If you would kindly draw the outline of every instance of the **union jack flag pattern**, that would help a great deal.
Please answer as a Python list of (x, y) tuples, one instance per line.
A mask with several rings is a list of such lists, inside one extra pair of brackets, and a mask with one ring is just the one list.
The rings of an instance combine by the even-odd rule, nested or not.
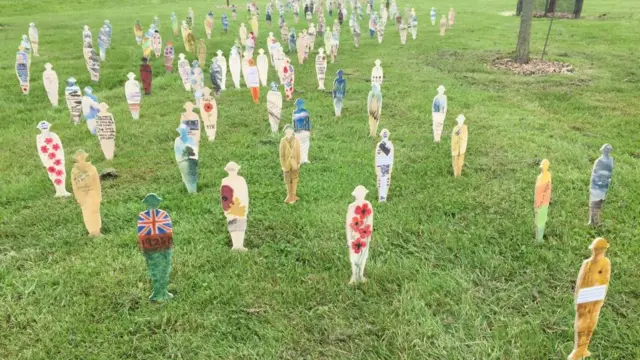
[(138, 242), (140, 249), (146, 252), (152, 251), (171, 249), (173, 242), (173, 238), (172, 223), (170, 217), (164, 210), (156, 209), (150, 209), (140, 213), (138, 219)]

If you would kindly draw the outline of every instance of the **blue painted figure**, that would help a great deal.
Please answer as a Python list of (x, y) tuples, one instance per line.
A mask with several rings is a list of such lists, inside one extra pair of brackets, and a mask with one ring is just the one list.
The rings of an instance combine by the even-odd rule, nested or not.
[(99, 102), (97, 96), (93, 94), (93, 89), (88, 86), (84, 88), (84, 95), (82, 101), (82, 112), (85, 118), (87, 126), (91, 134), (94, 135), (96, 134), (96, 127), (95, 120), (97, 115), (99, 111)]
[(106, 58), (106, 54), (107, 42), (108, 41), (107, 36), (107, 30), (105, 26), (103, 26), (100, 30), (98, 36), (98, 43), (100, 60), (105, 62)]
[(602, 155), (595, 161), (591, 176), (590, 189), (590, 196), (589, 198), (590, 206), (589, 225), (598, 226), (600, 222), (600, 213), (608, 190), (610, 186), (614, 164), (613, 158), (609, 155), (613, 149), (610, 144), (606, 144), (601, 147), (600, 151)]
[(214, 95), (218, 96), (221, 90), (222, 86), (222, 68), (219, 63), (218, 57), (213, 57), (212, 62), (210, 66), (210, 80), (211, 80), (214, 92)]
[(296, 46), (297, 38), (296, 33), (294, 28), (291, 28), (289, 35), (289, 52), (296, 52)]
[(343, 100), (346, 94), (347, 85), (346, 80), (343, 76), (344, 74), (343, 70), (340, 69), (337, 73), (337, 77), (334, 81), (333, 88), (333, 100), (335, 113), (336, 117), (340, 117), (342, 109), (343, 104)]
[(112, 39), (112, 25), (111, 25), (109, 20), (105, 20), (104, 23), (105, 30), (107, 37), (106, 48), (110, 48), (111, 43)]
[(175, 141), (174, 146), (175, 159), (176, 159), (183, 181), (189, 193), (196, 193), (197, 189), (198, 173), (197, 174), (198, 162), (198, 150), (195, 140), (188, 135), (189, 129), (185, 124), (181, 124), (177, 129), (179, 136)]
[(194, 96), (196, 107), (200, 107), (200, 101), (203, 95), (204, 81), (204, 74), (202, 70), (199, 66), (199, 62), (195, 59), (192, 63), (192, 67), (190, 77), (190, 81), (191, 87), (194, 92)]
[(432, 6), (430, 13), (430, 18), (433, 26), (436, 22), (436, 9), (433, 7)]
[(374, 14), (371, 14), (369, 22), (369, 28), (370, 38), (373, 39), (376, 33), (377, 27), (377, 23), (376, 18)]
[(221, 17), (221, 22), (224, 32), (227, 33), (228, 29), (229, 22), (226, 13), (223, 13)]
[(292, 119), (295, 137), (297, 138), (300, 143), (300, 164), (310, 163), (309, 159), (310, 139), (311, 122), (308, 110), (304, 106), (304, 100), (299, 98), (293, 104), (297, 107), (293, 112)]

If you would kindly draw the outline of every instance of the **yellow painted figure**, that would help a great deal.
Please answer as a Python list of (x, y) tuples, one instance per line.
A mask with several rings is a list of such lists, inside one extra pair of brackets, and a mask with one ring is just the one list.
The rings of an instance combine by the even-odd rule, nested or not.
[(549, 169), (550, 162), (546, 159), (543, 159), (540, 165), (541, 173), (537, 178), (535, 188), (534, 211), (535, 209), (536, 238), (538, 241), (542, 241), (544, 235), (545, 227), (548, 217), (548, 210), (551, 196), (552, 182), (552, 178)]
[(300, 143), (298, 139), (294, 135), (294, 131), (291, 125), (287, 124), (284, 129), (285, 135), (281, 140), (279, 150), (281, 167), (283, 171), (285, 183), (287, 187), (287, 196), (284, 203), (293, 204), (299, 199), (296, 195), (301, 156)]
[(185, 46), (186, 51), (193, 53), (195, 52), (196, 42), (195, 36), (191, 30), (189, 30), (186, 35), (186, 39)]
[(463, 166), (464, 162), (464, 157), (466, 152), (468, 137), (468, 131), (467, 127), (464, 123), (465, 119), (464, 115), (460, 114), (456, 120), (458, 124), (453, 130), (452, 134), (451, 147), (453, 168), (455, 177), (461, 176)]
[[(609, 245), (606, 239), (597, 237), (589, 247), (592, 252), (592, 256), (584, 261), (581, 267), (577, 280), (575, 290), (576, 314), (574, 326), (575, 336), (574, 349), (567, 359), (570, 360), (578, 360), (592, 355), (588, 350), (588, 346), (598, 321), (600, 310), (603, 305), (610, 278), (611, 266), (609, 259), (605, 255)], [(601, 291), (593, 291), (599, 287)], [(585, 296), (589, 292), (591, 296)]]
[(250, 24), (253, 32), (257, 39), (258, 35), (259, 25), (257, 18), (258, 17), (254, 15), (251, 19)]
[(81, 206), (84, 222), (90, 237), (100, 236), (101, 224), (100, 207), (101, 199), (101, 189), (99, 175), (96, 168), (89, 162), (85, 162), (88, 154), (82, 150), (78, 150), (74, 156), (75, 163), (72, 170), (71, 176), (73, 192), (77, 202)]

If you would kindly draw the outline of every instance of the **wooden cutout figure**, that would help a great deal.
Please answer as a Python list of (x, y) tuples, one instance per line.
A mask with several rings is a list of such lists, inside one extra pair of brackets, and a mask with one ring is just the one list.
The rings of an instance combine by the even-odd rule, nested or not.
[(112, 114), (107, 111), (109, 107), (105, 102), (99, 104), (100, 110), (96, 118), (96, 131), (100, 144), (102, 150), (106, 160), (113, 160), (115, 149), (116, 127), (115, 120)]
[(39, 44), (39, 36), (37, 28), (35, 27), (35, 23), (31, 22), (29, 25), (28, 36), (29, 34), (29, 39), (33, 53), (33, 56), (39, 56), (38, 52)]
[(232, 46), (231, 53), (229, 59), (229, 66), (233, 82), (236, 89), (240, 89), (241, 61), (240, 56), (235, 46)]
[(273, 57), (274, 59), (274, 67), (275, 67), (281, 84), (284, 84), (284, 66), (286, 58), (286, 56), (283, 49), (281, 44), (276, 44), (278, 45), (276, 49), (274, 49)]
[(296, 53), (297, 51), (297, 36), (296, 32), (294, 28), (293, 28), (290, 30), (288, 43), (289, 49), (289, 53)]
[(213, 57), (212, 62), (210, 66), (210, 79), (212, 83), (214, 94), (215, 96), (219, 96), (220, 92), (222, 88), (222, 69), (220, 65), (217, 57)]
[(27, 54), (28, 64), (28, 65), (30, 69), (31, 55), (31, 44), (27, 36), (28, 35), (22, 35), (22, 37), (20, 45), (18, 49), (21, 51), (23, 51)]
[(196, 193), (197, 191), (198, 171), (198, 147), (195, 140), (189, 135), (189, 127), (183, 122), (177, 129), (179, 136), (175, 141), (174, 146), (174, 154), (184, 183), (189, 193)]
[(257, 67), (253, 59), (249, 58), (248, 60), (248, 65), (246, 73), (246, 79), (247, 87), (250, 89), (252, 98), (255, 104), (259, 104), (260, 86), (259, 72)]
[(381, 116), (382, 104), (382, 96), (379, 84), (374, 82), (372, 85), (372, 90), (369, 92), (367, 101), (368, 107), (369, 123), (370, 133), (370, 137), (375, 137), (376, 135)]
[(138, 45), (141, 45), (142, 41), (143, 31), (142, 27), (139, 21), (140, 20), (136, 20), (134, 27), (134, 34)]
[(347, 83), (343, 76), (344, 72), (340, 69), (337, 73), (337, 77), (334, 81), (333, 86), (333, 99), (335, 116), (340, 118), (343, 105), (343, 100), (346, 94), (347, 87)]
[(79, 124), (81, 120), (82, 96), (81, 91), (79, 87), (76, 83), (76, 78), (70, 77), (67, 81), (67, 87), (65, 88), (65, 92), (66, 102), (71, 115), (71, 119), (75, 125)]
[(100, 236), (101, 225), (100, 204), (102, 199), (101, 192), (100, 178), (96, 168), (91, 163), (86, 161), (88, 154), (82, 150), (78, 150), (74, 156), (75, 163), (72, 170), (71, 175), (73, 194), (81, 208), (84, 222), (86, 228), (90, 237), (95, 237)]
[(347, 243), (352, 270), (352, 274), (349, 284), (356, 284), (360, 282), (366, 282), (367, 280), (364, 276), (364, 272), (369, 250), (373, 229), (373, 209), (371, 203), (365, 199), (368, 191), (363, 185), (358, 185), (351, 194), (355, 198), (354, 202), (348, 205), (345, 224)]
[(245, 57), (249, 58), (253, 58), (255, 47), (255, 36), (252, 31), (248, 36), (247, 43), (245, 50)]
[(369, 31), (370, 39), (374, 39), (375, 34), (377, 30), (378, 25), (377, 22), (376, 17), (373, 13), (370, 17), (369, 24)]
[(222, 51), (218, 49), (217, 54), (217, 59), (221, 69), (221, 82), (220, 87), (221, 85), (221, 90), (226, 90), (227, 63)]
[(550, 163), (547, 159), (543, 159), (540, 164), (541, 173), (537, 178), (535, 186), (534, 211), (535, 211), (536, 239), (540, 242), (542, 242), (544, 237), (545, 227), (548, 216), (548, 210), (551, 197), (552, 185), (552, 177), (549, 168)]
[(65, 159), (64, 150), (60, 139), (56, 133), (50, 131), (51, 125), (46, 121), (41, 121), (36, 127), (41, 131), (36, 138), (36, 143), (38, 154), (43, 165), (46, 169), (49, 177), (55, 188), (55, 197), (67, 197), (71, 195), (66, 189), (65, 184), (66, 180)]
[(433, 26), (435, 26), (437, 18), (436, 11), (437, 10), (433, 7), (432, 6), (430, 13), (430, 18)]
[(226, 34), (228, 31), (228, 26), (229, 22), (226, 13), (223, 13), (221, 17), (221, 24), (223, 28), (224, 33)]
[(162, 53), (162, 39), (160, 35), (159, 30), (156, 29), (153, 34), (152, 37), (152, 47), (156, 58), (160, 57)]
[(440, 143), (441, 136), (443, 129), (448, 107), (447, 97), (444, 93), (446, 89), (443, 85), (440, 85), (437, 90), (439, 94), (435, 96), (432, 105), (432, 123), (434, 142)]
[(144, 57), (141, 59), (142, 63), (140, 66), (140, 75), (144, 90), (146, 95), (151, 95), (152, 79), (152, 69), (150, 64), (148, 64), (148, 58)]
[(93, 46), (89, 42), (88, 46), (83, 49), (87, 68), (90, 74), (91, 81), (97, 82), (99, 81), (100, 69), (100, 60)]
[(16, 55), (16, 60), (15, 67), (21, 90), (24, 95), (28, 95), (30, 88), (30, 81), (29, 58), (28, 53), (25, 51), (19, 50)]
[(388, 196), (393, 168), (394, 156), (394, 147), (392, 143), (389, 139), (390, 133), (387, 129), (383, 129), (380, 134), (382, 140), (377, 144), (375, 152), (375, 169), (377, 177), (378, 199), (379, 202), (385, 202)]
[(316, 30), (314, 25), (312, 22), (309, 26), (307, 33), (308, 37), (308, 43), (310, 51), (314, 51), (315, 49)]
[(59, 90), (59, 86), (57, 73), (52, 68), (52, 64), (46, 62), (45, 66), (45, 70), (43, 73), (43, 83), (49, 100), (53, 107), (57, 107), (59, 102), (58, 92)]
[(455, 17), (455, 12), (453, 8), (450, 8), (450, 10), (448, 16), (449, 22), (448, 26), (449, 28), (453, 28)]
[(333, 64), (338, 55), (339, 44), (339, 40), (340, 32), (335, 30), (332, 32), (331, 43), (331, 58)]
[(179, 35), (179, 25), (177, 17), (173, 11), (170, 16), (170, 20), (174, 37)]
[(383, 69), (381, 66), (381, 62), (378, 58), (375, 62), (375, 65), (371, 73), (371, 83), (376, 83), (380, 85), (381, 88), (383, 82), (384, 76)]
[(356, 21), (354, 24), (353, 34), (354, 40), (354, 44), (355, 48), (359, 48), (359, 47), (361, 32), (360, 24)]
[(187, 125), (188, 130), (188, 134), (195, 142), (199, 147), (199, 143), (201, 135), (201, 129), (200, 118), (197, 113), (193, 112), (194, 104), (190, 102), (186, 102), (184, 105), (185, 112), (181, 114), (180, 120), (181, 124)]
[(410, 15), (411, 29), (412, 39), (416, 41), (418, 28), (418, 23), (416, 14), (415, 9), (412, 8), (411, 11)]
[(304, 62), (305, 56), (305, 52), (307, 45), (307, 35), (305, 34), (306, 30), (304, 30), (298, 38), (296, 43), (296, 47), (298, 60), (298, 64), (303, 64)]
[(378, 43), (381, 44), (383, 40), (384, 32), (385, 29), (384, 28), (383, 24), (379, 24), (381, 25), (378, 25), (376, 31), (377, 31), (377, 35)]
[(173, 63), (175, 55), (175, 52), (172, 41), (168, 41), (165, 47), (164, 52), (164, 64), (165, 68), (168, 73), (172, 72), (173, 67)]
[(292, 204), (299, 200), (297, 196), (297, 186), (299, 178), (299, 172), (301, 156), (301, 146), (299, 140), (294, 135), (294, 128), (288, 124), (284, 128), (284, 136), (281, 140), (279, 147), (280, 164), (283, 172), (285, 185), (287, 188), (287, 196), (284, 201), (286, 204)]
[(153, 32), (150, 30), (143, 36), (142, 45), (141, 44), (142, 49), (143, 57), (150, 59), (152, 51), (153, 51), (153, 44), (152, 40), (153, 36)]
[(84, 116), (86, 123), (87, 127), (92, 135), (96, 135), (96, 117), (100, 109), (100, 107), (97, 96), (93, 94), (93, 90), (90, 86), (84, 87), (84, 94), (82, 98), (82, 112)]
[(160, 21), (158, 16), (154, 16), (152, 23), (152, 25), (156, 28), (154, 29), (160, 30)]
[(209, 142), (213, 142), (216, 136), (217, 126), (218, 111), (217, 106), (215, 99), (211, 95), (211, 91), (208, 87), (204, 87), (203, 92), (203, 97), (201, 101), (200, 109), (200, 113), (202, 116), (202, 120)]
[(261, 85), (263, 86), (267, 86), (268, 84), (268, 65), (269, 61), (267, 55), (266, 56), (263, 49), (259, 49), (259, 54), (257, 57), (257, 67), (259, 75)]
[(239, 35), (241, 42), (242, 46), (246, 46), (247, 36), (248, 38), (248, 32), (246, 28), (244, 23), (241, 23), (239, 30)]
[(406, 44), (407, 37), (408, 31), (406, 23), (405, 24), (404, 20), (401, 20), (401, 22), (399, 26), (399, 32), (401, 40), (401, 44), (404, 45)]
[(98, 39), (99, 57), (102, 62), (106, 61), (106, 51), (108, 38), (106, 25), (105, 27), (104, 25), (100, 30), (99, 32)]
[(353, 13), (352, 14), (349, 20), (349, 27), (352, 34), (354, 33), (355, 23), (356, 23), (355, 16), (357, 14)]
[(267, 103), (268, 117), (271, 128), (272, 133), (277, 133), (279, 128), (282, 110), (282, 105), (283, 101), (282, 96), (278, 89), (278, 85), (275, 81), (271, 83), (271, 88), (267, 95)]
[(212, 11), (209, 11), (209, 12), (205, 18), (204, 23), (205, 31), (207, 38), (207, 39), (211, 39), (211, 36), (213, 28), (214, 20), (214, 16)]
[(309, 155), (311, 128), (311, 122), (308, 110), (304, 106), (304, 100), (299, 98), (293, 104), (297, 107), (293, 112), (292, 121), (296, 138), (300, 141), (300, 165), (310, 163), (308, 153)]
[(283, 83), (285, 91), (285, 96), (288, 101), (292, 100), (293, 96), (295, 79), (295, 70), (293, 66), (290, 62), (290, 60), (287, 56), (283, 68)]
[(287, 44), (289, 40), (289, 29), (285, 22), (281, 27), (281, 33), (282, 43)]
[(440, 34), (443, 38), (445, 35), (445, 34), (447, 27), (447, 20), (445, 15), (442, 15), (440, 22)]
[(602, 308), (608, 289), (611, 272), (611, 265), (610, 261), (606, 256), (606, 252), (609, 247), (608, 241), (603, 238), (596, 238), (589, 247), (592, 253), (591, 257), (583, 261), (576, 283), (574, 295), (575, 307), (576, 315), (574, 323), (574, 349), (567, 358), (569, 360), (580, 360), (590, 356), (591, 354), (588, 349), (593, 333), (597, 325), (601, 308)]
[(173, 231), (172, 222), (167, 212), (158, 208), (158, 204), (163, 200), (153, 192), (146, 195), (142, 202), (147, 206), (147, 210), (139, 213), (137, 224), (138, 240), (138, 245), (144, 257), (152, 283), (153, 290), (149, 300), (156, 302), (165, 301), (173, 298), (173, 294), (168, 292), (167, 287), (171, 270), (171, 262), (173, 242)]
[(198, 45), (197, 53), (199, 65), (203, 69), (206, 64), (207, 50), (206, 45), (204, 39), (200, 39)]
[(458, 125), (453, 128), (451, 142), (452, 160), (454, 173), (454, 177), (458, 177), (461, 176), (464, 163), (464, 158), (466, 151), (468, 139), (468, 130), (467, 125), (464, 124), (465, 119), (464, 115), (460, 114), (456, 120)]
[(186, 48), (187, 39), (187, 35), (190, 30), (188, 25), (185, 20), (182, 20), (180, 29), (181, 31), (181, 35), (183, 39), (183, 42), (185, 45)]
[(194, 25), (194, 21), (195, 17), (193, 9), (190, 7), (189, 6), (187, 13), (186, 20), (185, 20), (189, 28), (189, 29), (193, 29)]
[(222, 179), (220, 191), (222, 209), (227, 221), (227, 225), (232, 241), (232, 250), (239, 251), (248, 251), (244, 246), (244, 241), (247, 224), (247, 217), (249, 209), (249, 200), (248, 187), (244, 178), (238, 175), (241, 166), (234, 162), (229, 162), (224, 169), (229, 175)]
[(259, 36), (259, 25), (258, 20), (256, 15), (252, 16), (251, 20), (250, 20), (252, 31), (255, 35), (256, 37)]
[(191, 30), (189, 30), (186, 35), (185, 49), (187, 52), (194, 53), (196, 50), (196, 40), (195, 36)]
[(322, 47), (318, 48), (318, 54), (316, 57), (316, 71), (318, 83), (318, 90), (325, 90), (325, 81), (327, 66), (327, 60), (326, 56)]
[(89, 31), (89, 26), (85, 25), (83, 29), (83, 34), (82, 32), (83, 40), (83, 48), (90, 46), (92, 47), (92, 34), (90, 30)]
[(180, 53), (178, 63), (178, 71), (182, 81), (184, 87), (186, 91), (191, 91), (191, 87), (190, 80), (191, 69), (188, 60), (185, 59), (185, 54)]
[(590, 206), (589, 221), (589, 225), (596, 226), (600, 225), (600, 216), (601, 210), (611, 183), (614, 162), (610, 154), (613, 149), (610, 144), (605, 144), (600, 149), (601, 155), (595, 162), (592, 171), (590, 185), (590, 193), (589, 202)]
[(267, 48), (269, 55), (270, 60), (272, 65), (274, 65), (274, 64), (273, 55), (274, 57), (273, 51), (276, 47), (277, 42), (278, 43), (273, 34), (273, 32), (269, 32), (269, 34), (267, 38)]
[(140, 83), (135, 79), (135, 75), (131, 72), (127, 74), (128, 79), (125, 84), (125, 97), (126, 97), (129, 109), (134, 120), (138, 120), (139, 116), (141, 100), (142, 95), (141, 94)]
[(199, 62), (195, 59), (192, 63), (192, 67), (190, 77), (191, 87), (194, 92), (195, 104), (196, 108), (200, 106), (200, 101), (203, 95), (204, 83), (204, 73), (199, 66)]

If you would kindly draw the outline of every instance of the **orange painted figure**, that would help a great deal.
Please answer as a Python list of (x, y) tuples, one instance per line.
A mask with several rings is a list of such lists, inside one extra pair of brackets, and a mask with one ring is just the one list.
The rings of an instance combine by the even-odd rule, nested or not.
[(451, 147), (453, 168), (454, 172), (454, 177), (458, 177), (461, 176), (462, 170), (464, 163), (464, 157), (466, 152), (468, 139), (468, 128), (464, 123), (465, 119), (464, 115), (460, 114), (456, 120), (458, 124), (452, 131)]
[(570, 360), (578, 360), (592, 355), (588, 350), (588, 346), (598, 321), (600, 310), (603, 305), (610, 278), (611, 266), (609, 259), (605, 255), (609, 245), (606, 239), (597, 237), (589, 247), (592, 252), (592, 256), (584, 261), (582, 265), (577, 279), (575, 291), (575, 304), (576, 314), (574, 326), (575, 336), (574, 349), (567, 359)]
[(541, 173), (536, 180), (534, 206), (536, 230), (536, 239), (539, 241), (543, 241), (545, 227), (548, 217), (548, 210), (551, 196), (552, 182), (551, 173), (548, 171), (550, 163), (546, 158), (540, 163)]
[(250, 57), (248, 60), (248, 65), (246, 73), (247, 78), (246, 79), (247, 85), (250, 89), (253, 101), (257, 104), (259, 103), (260, 89), (259, 75), (257, 67), (254, 60)]

